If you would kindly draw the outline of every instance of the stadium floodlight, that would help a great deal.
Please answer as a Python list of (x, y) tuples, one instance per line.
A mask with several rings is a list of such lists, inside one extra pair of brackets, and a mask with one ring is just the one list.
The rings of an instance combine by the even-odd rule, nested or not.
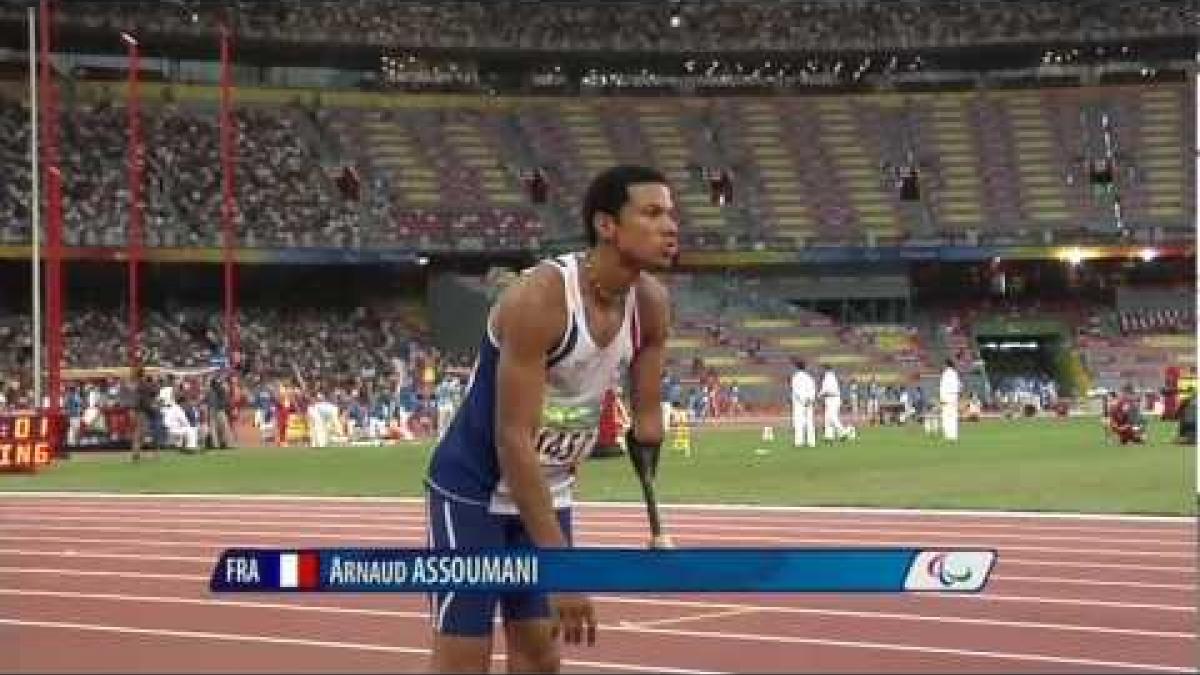
[(1157, 248), (1144, 248), (1138, 253), (1141, 260), (1145, 262), (1150, 262), (1157, 258), (1158, 254)]
[(1064, 259), (1073, 266), (1077, 266), (1081, 264), (1084, 259), (1084, 253), (1079, 247), (1074, 247), (1065, 252)]
[(121, 37), (122, 41), (128, 46), (132, 47), (136, 47), (138, 45), (138, 41), (133, 35), (125, 31), (121, 31)]

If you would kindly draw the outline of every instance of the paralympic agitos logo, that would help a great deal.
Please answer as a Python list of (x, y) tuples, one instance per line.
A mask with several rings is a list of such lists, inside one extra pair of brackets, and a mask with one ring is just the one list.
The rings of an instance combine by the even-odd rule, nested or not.
[(937, 579), (943, 586), (949, 587), (966, 582), (971, 579), (974, 572), (971, 566), (960, 561), (956, 564), (951, 555), (947, 553), (940, 553), (931, 557), (928, 561), (926, 569), (930, 577)]

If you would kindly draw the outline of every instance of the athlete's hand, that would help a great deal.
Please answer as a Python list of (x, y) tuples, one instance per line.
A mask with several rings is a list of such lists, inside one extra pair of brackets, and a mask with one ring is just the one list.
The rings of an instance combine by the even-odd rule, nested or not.
[(556, 640), (561, 633), (564, 642), (570, 644), (581, 644), (586, 637), (586, 643), (590, 646), (595, 644), (597, 623), (595, 611), (590, 599), (585, 595), (573, 593), (551, 594), (550, 603), (554, 621), (553, 636)]

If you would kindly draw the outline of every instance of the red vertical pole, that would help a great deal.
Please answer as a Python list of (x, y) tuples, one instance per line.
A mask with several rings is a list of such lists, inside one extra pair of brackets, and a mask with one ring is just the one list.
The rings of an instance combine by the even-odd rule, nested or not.
[(232, 108), (232, 35), (228, 20), (222, 25), (220, 46), (221, 66), (220, 145), (222, 169), (222, 242), (224, 273), (224, 318), (226, 358), (231, 367), (236, 367), (239, 353), (239, 339), (236, 321), (236, 297), (234, 255), (236, 243), (234, 218), (236, 209), (235, 194), (236, 168), (235, 157), (237, 137), (237, 127)]
[(128, 147), (127, 152), (129, 192), (129, 207), (127, 237), (128, 275), (128, 299), (129, 361), (131, 368), (141, 363), (140, 333), (140, 289), (139, 268), (142, 255), (142, 148), (140, 121), (140, 99), (138, 90), (140, 70), (140, 52), (137, 40), (128, 33), (121, 33), (129, 51), (129, 72), (127, 106)]
[[(47, 268), (46, 272), (47, 310), (45, 321), (47, 389), (50, 411), (56, 414), (61, 408), (62, 328), (61, 249), (62, 215), (61, 176), (58, 147), (59, 123), (56, 87), (50, 63), (54, 9), (50, 0), (42, 0), (39, 7), (40, 21), (40, 69), (42, 109), (41, 125), (44, 171), (43, 183), (46, 187)], [(37, 400), (36, 407), (43, 403)]]

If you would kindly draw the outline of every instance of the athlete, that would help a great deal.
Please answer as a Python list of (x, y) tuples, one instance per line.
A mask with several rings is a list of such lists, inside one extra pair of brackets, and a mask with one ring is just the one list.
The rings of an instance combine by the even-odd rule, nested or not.
[[(670, 186), (660, 172), (645, 167), (617, 166), (598, 175), (586, 191), (582, 211), (588, 249), (542, 262), (503, 291), (488, 317), (487, 329), (463, 402), (432, 455), (427, 478), (429, 544), (436, 548), (570, 547), (572, 542), (571, 503), (575, 471), (596, 445), (601, 405), (607, 391), (620, 386), (624, 376), (634, 415), (628, 442), (657, 449), (664, 440), (660, 396), (669, 319), (668, 294), (663, 284), (647, 272), (669, 269), (678, 253), (678, 228)], [(497, 605), (502, 611), (509, 672), (558, 672), (560, 661), (557, 638), (571, 644), (594, 644), (597, 622), (591, 600), (582, 594), (459, 594), (448, 592), (431, 595), (434, 630), (431, 669), (437, 672), (487, 672), (491, 659), (493, 619)]]

